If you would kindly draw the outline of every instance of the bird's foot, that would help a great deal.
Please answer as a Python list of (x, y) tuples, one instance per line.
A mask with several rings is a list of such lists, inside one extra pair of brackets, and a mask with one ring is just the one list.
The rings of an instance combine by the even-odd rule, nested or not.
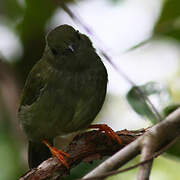
[(120, 138), (108, 125), (104, 124), (95, 124), (91, 125), (87, 128), (89, 128), (92, 129), (90, 128), (101, 130), (99, 131), (104, 131), (106, 135), (120, 144), (122, 144), (122, 140)]
[(69, 157), (71, 156), (67, 153), (62, 151), (63, 150), (58, 150), (57, 148), (50, 145), (46, 140), (42, 140), (42, 144), (43, 143), (48, 147), (52, 154), (53, 155), (56, 157), (57, 157), (58, 160), (68, 169), (69, 169), (69, 166), (65, 159), (65, 157)]

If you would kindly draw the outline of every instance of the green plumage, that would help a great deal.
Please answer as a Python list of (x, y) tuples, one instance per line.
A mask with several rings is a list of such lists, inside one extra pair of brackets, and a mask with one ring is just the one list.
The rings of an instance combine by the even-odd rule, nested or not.
[(87, 128), (89, 124), (93, 121), (95, 117), (100, 110), (103, 104), (105, 98), (107, 82), (107, 72), (101, 60), (95, 51), (89, 38), (75, 30), (71, 26), (63, 25), (54, 29), (47, 35), (46, 42), (46, 47), (42, 57), (32, 69), (28, 77), (22, 93), (18, 116), (24, 131), (30, 141), (36, 143), (43, 139), (52, 139), (57, 136), (63, 135)]

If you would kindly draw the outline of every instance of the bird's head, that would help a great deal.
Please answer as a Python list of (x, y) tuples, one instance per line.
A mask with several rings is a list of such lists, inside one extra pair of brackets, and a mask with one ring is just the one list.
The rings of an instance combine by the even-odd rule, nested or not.
[(46, 39), (46, 46), (45, 53), (46, 59), (48, 55), (48, 58), (55, 66), (64, 67), (74, 68), (75, 66), (79, 66), (86, 63), (86, 57), (88, 57), (88, 53), (94, 52), (94, 49), (90, 40), (86, 35), (80, 33), (72, 27), (68, 25), (62, 25), (57, 27), (48, 33)]
[(69, 55), (69, 54), (77, 52), (83, 48), (93, 47), (92, 46), (92, 44), (88, 37), (80, 33), (72, 27), (68, 25), (62, 25), (57, 27), (48, 33), (46, 38), (46, 42), (48, 46), (52, 52), (54, 56), (63, 55)]

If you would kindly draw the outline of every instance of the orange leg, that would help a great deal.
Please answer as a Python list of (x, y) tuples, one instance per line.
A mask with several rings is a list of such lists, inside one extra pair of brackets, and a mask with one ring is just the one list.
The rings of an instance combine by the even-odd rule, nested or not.
[(69, 157), (71, 156), (67, 153), (62, 151), (63, 150), (58, 150), (57, 148), (50, 145), (49, 144), (46, 140), (42, 140), (42, 144), (43, 142), (50, 150), (52, 154), (53, 155), (58, 158), (60, 162), (68, 169), (69, 169), (69, 166), (66, 161), (64, 157), (64, 156)]
[(122, 140), (120, 138), (108, 125), (104, 124), (95, 124), (91, 125), (87, 128), (93, 128), (101, 130), (99, 131), (104, 131), (106, 135), (120, 144), (122, 144)]

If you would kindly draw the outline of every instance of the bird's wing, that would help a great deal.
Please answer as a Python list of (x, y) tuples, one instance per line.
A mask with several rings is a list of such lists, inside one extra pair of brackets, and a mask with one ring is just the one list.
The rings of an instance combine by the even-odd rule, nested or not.
[(27, 79), (21, 96), (19, 110), (20, 112), (21, 107), (24, 106), (33, 104), (38, 98), (39, 97), (42, 90), (45, 87), (46, 83), (46, 75), (44, 75), (43, 70), (43, 68), (46, 68), (41, 66), (43, 66), (43, 64), (40, 60), (34, 67), (29, 74)]

